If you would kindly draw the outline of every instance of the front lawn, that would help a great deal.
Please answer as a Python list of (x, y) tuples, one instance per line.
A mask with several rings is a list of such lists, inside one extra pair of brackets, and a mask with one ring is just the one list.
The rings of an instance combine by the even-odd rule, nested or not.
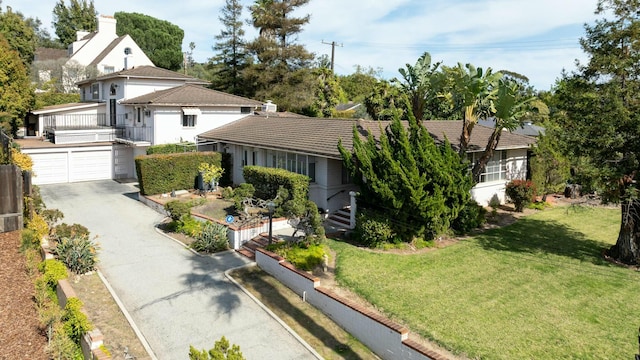
[(330, 240), (330, 247), (337, 252), (337, 277), (339, 282), (360, 294), (393, 319), (408, 326), (410, 330), (436, 342), (453, 352), (474, 358), (493, 359), (613, 359), (631, 358), (638, 352), (637, 333), (640, 324), (640, 272), (612, 265), (601, 259), (601, 251), (615, 242), (619, 226), (620, 211), (615, 209), (568, 207), (558, 207), (521, 219), (511, 226), (493, 230), (439, 250), (411, 255), (380, 253), (360, 249), (348, 244)]

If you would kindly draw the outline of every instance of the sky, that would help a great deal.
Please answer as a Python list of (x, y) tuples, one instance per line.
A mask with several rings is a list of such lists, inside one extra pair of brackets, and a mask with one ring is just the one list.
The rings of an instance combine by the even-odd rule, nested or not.
[[(357, 65), (379, 71), (380, 78), (389, 79), (400, 76), (398, 69), (409, 64), (413, 65), (421, 54), (429, 52), (434, 62), (439, 61), (448, 66), (470, 63), (478, 67), (512, 71), (527, 76), (536, 90), (550, 90), (563, 71), (575, 71), (575, 60), (586, 61), (586, 57), (579, 45), (579, 39), (585, 35), (584, 24), (592, 24), (598, 18), (593, 14), (598, 0), (319, 0), (311, 0), (308, 4), (298, 9), (296, 15), (310, 15), (310, 21), (298, 36), (297, 42), (315, 54), (331, 56), (332, 47), (330, 43), (335, 42), (335, 73), (342, 75), (353, 74)], [(222, 27), (218, 18), (220, 9), (224, 6), (225, 0), (108, 0), (93, 0), (98, 14), (111, 15), (119, 11), (140, 13), (171, 22), (184, 30), (183, 50), (188, 52), (190, 41), (197, 45), (192, 55), (197, 62), (204, 62), (215, 55), (212, 48)], [(8, 6), (28, 17), (38, 17), (53, 36), (52, 12), (57, 0), (1, 0), (3, 10)], [(245, 23), (246, 40), (255, 39), (257, 31)], [(254, 0), (243, 0), (243, 20), (251, 17), (247, 8)]]

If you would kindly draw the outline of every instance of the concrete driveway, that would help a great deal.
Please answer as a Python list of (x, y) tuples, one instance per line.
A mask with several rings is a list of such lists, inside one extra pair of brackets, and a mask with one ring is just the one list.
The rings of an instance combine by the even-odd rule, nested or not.
[(63, 221), (69, 224), (77, 223), (86, 226), (101, 247), (99, 268), (115, 291), (159, 359), (188, 359), (189, 344), (201, 349), (213, 347), (215, 341), (224, 335), (232, 343), (238, 344), (247, 359), (313, 359), (317, 357), (308, 348), (223, 275), (225, 270), (247, 264), (247, 260), (232, 251), (210, 256), (196, 255), (170, 239), (156, 232), (154, 225), (164, 217), (137, 201), (137, 188), (130, 184), (121, 184), (114, 181), (91, 182), (40, 186), (42, 197), (47, 207), (60, 209), (64, 214)]

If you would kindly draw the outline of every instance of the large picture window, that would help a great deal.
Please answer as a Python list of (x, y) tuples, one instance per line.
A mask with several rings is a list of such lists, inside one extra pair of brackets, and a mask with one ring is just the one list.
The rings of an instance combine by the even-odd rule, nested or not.
[[(507, 155), (507, 151), (494, 151), (492, 158), (488, 161), (483, 171), (480, 176), (480, 183), (489, 182), (502, 180), (506, 180), (506, 171)], [(481, 158), (482, 153), (473, 153), (470, 155), (473, 165)]]
[(270, 151), (267, 156), (267, 166), (277, 168), (285, 169), (289, 171), (308, 176), (311, 178), (311, 182), (315, 182), (315, 157), (306, 155), (275, 151)]

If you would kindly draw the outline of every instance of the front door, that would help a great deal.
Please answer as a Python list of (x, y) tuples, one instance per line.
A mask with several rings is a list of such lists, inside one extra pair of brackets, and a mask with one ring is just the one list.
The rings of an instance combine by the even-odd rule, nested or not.
[(115, 127), (116, 125), (116, 99), (110, 99), (109, 110), (110, 108), (110, 126)]

